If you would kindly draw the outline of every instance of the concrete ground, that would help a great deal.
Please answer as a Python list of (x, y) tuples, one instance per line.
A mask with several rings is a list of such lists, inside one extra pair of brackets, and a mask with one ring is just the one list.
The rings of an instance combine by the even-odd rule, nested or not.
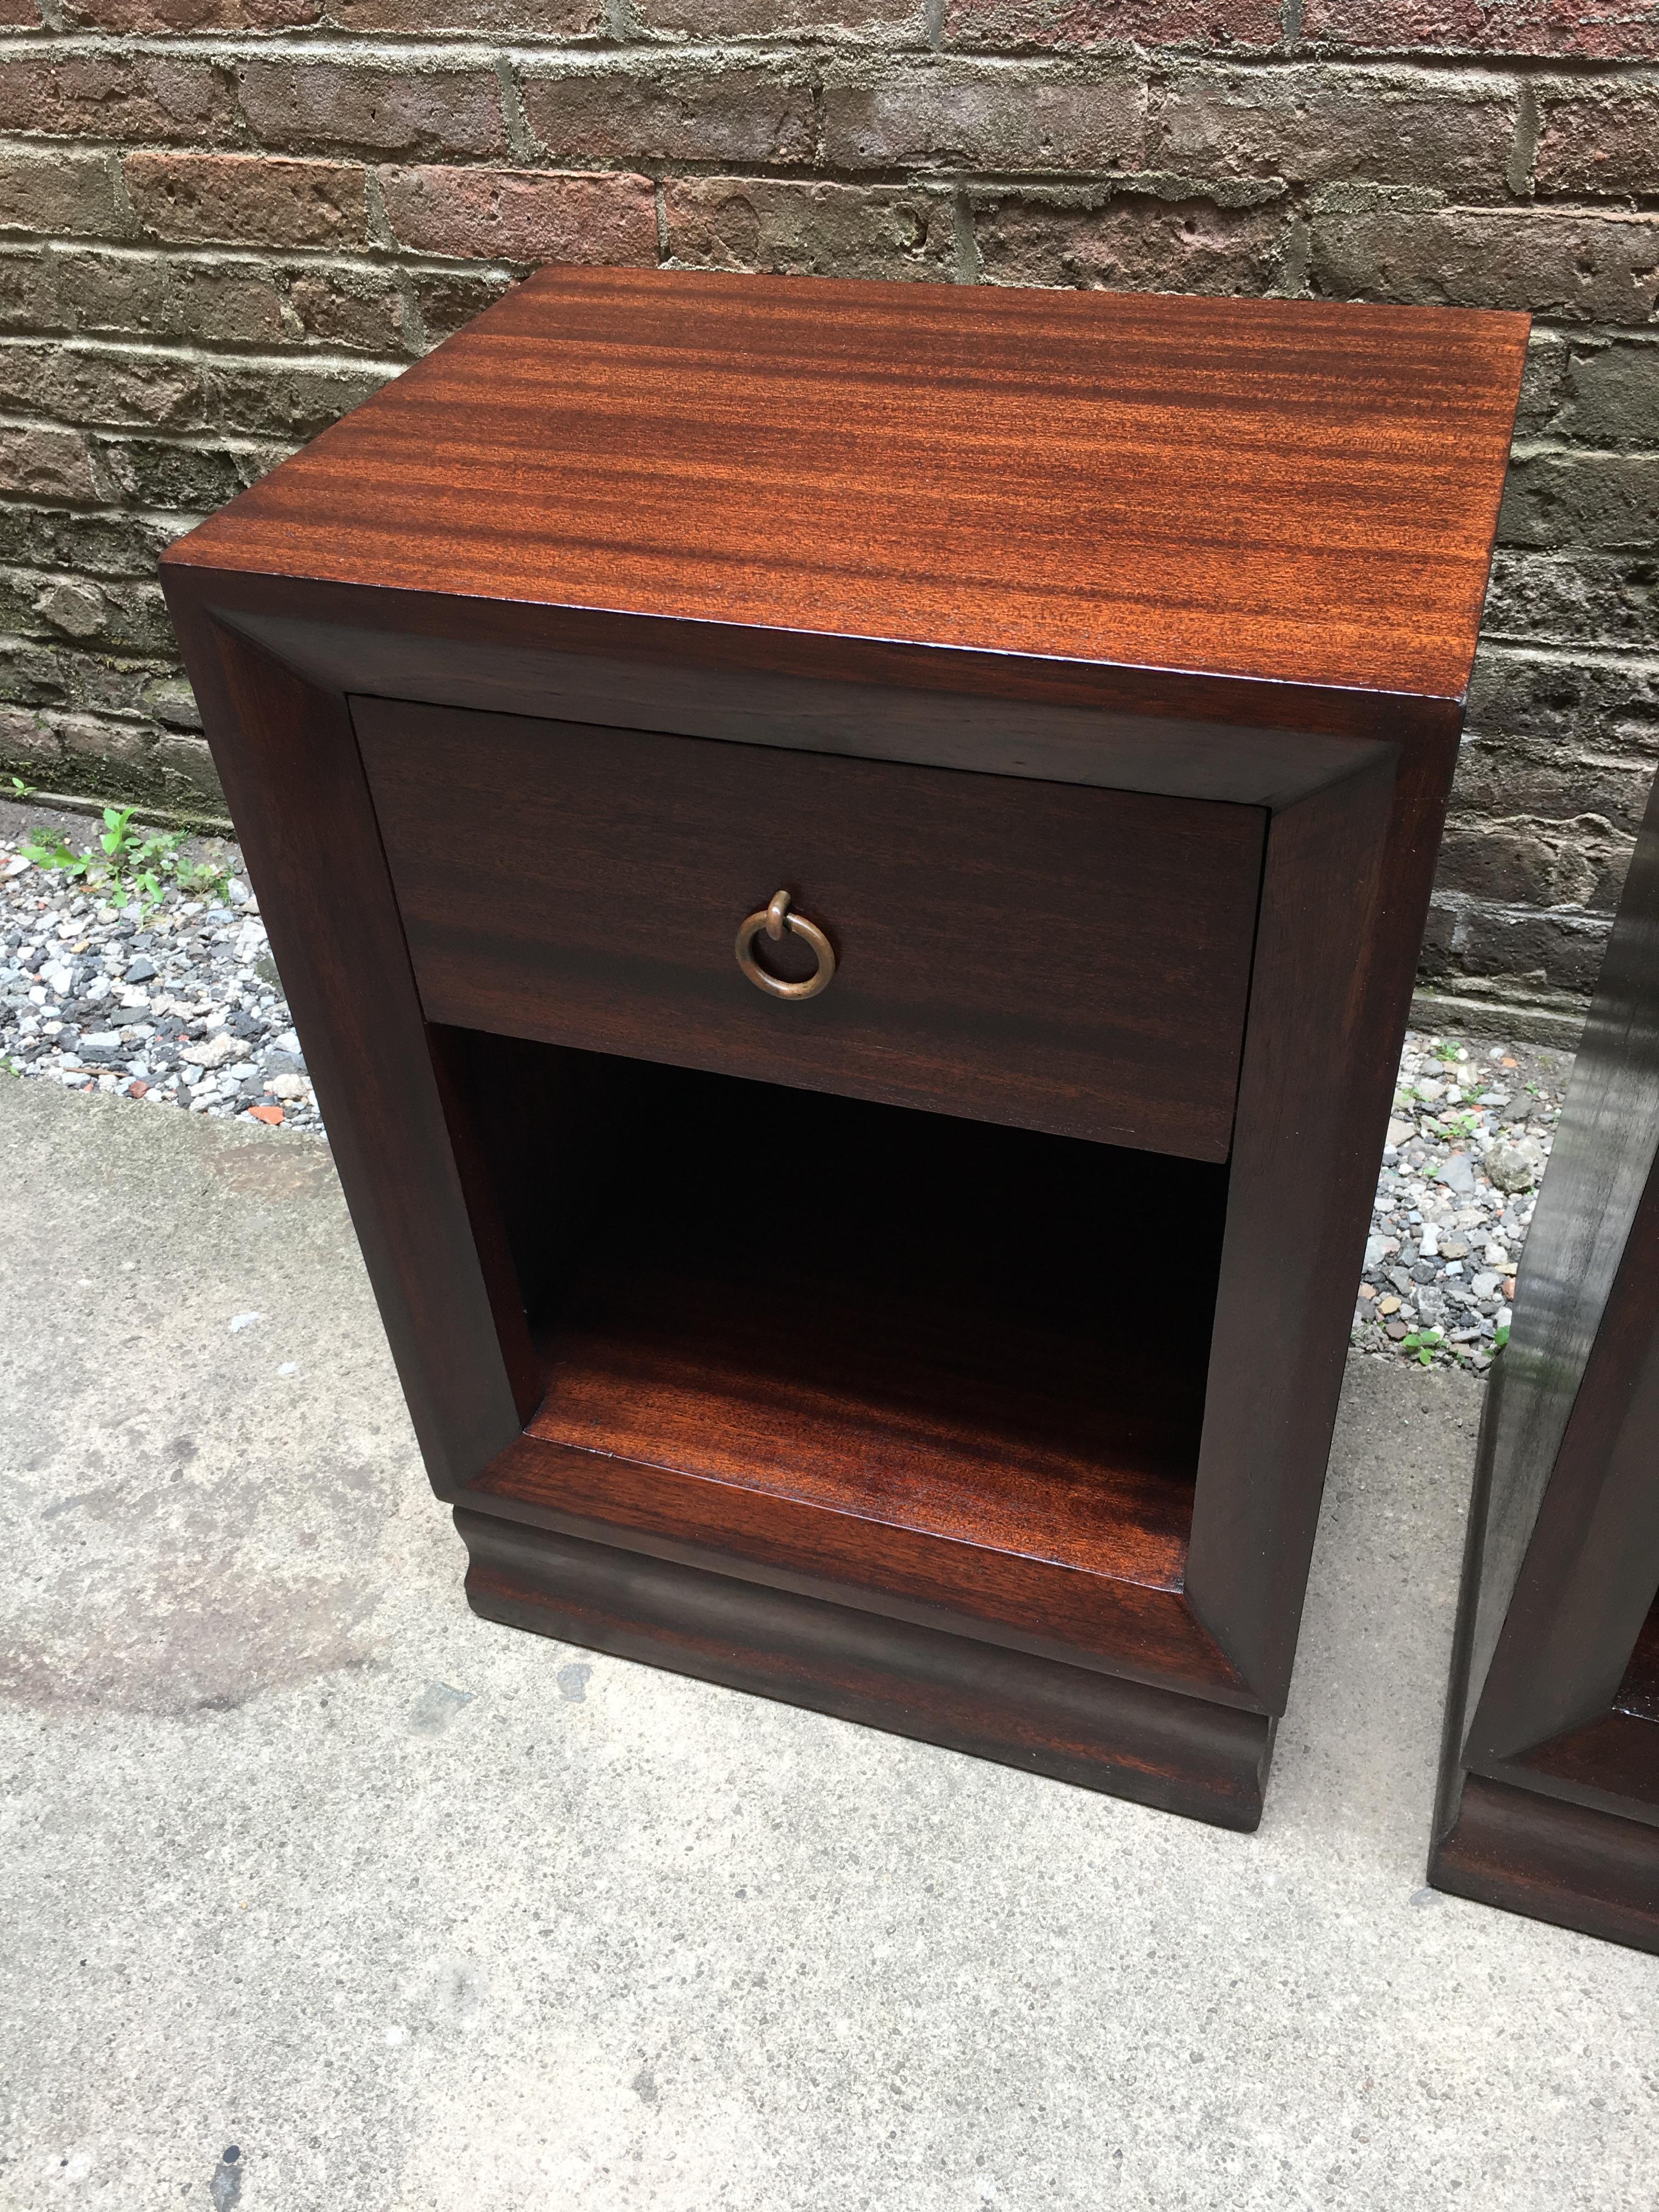
[(1467, 1377), (1355, 1363), (1336, 1447), (1296, 1682), (1261, 1832), (1249, 1838), (481, 1623), (463, 1605), (461, 1550), (425, 1484), (324, 1145), (15, 1082), (0, 1085), (0, 1333), (9, 1577), (4, 1600), (0, 2206), (295, 2212), (513, 2206), (553, 2212), (1096, 2212), (1096, 2208), (1651, 2208), (1659, 2185), (1656, 1960), (1428, 1893), (1421, 1884), (1436, 1741), (1480, 1386)]

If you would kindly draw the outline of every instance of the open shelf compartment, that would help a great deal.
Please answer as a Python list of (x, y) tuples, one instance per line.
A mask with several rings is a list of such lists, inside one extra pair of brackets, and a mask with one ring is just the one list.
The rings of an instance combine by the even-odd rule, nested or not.
[[(497, 1194), (546, 1389), (526, 1438), (610, 1463), (612, 1488), (625, 1468), (653, 1468), (1014, 1561), (1037, 1562), (1151, 1592), (1179, 1592), (1189, 1534), (1226, 1193), (1225, 1167), (477, 1032), (445, 1030), (441, 1041)], [(938, 1595), (932, 1572), (916, 1577), (917, 1595)]]

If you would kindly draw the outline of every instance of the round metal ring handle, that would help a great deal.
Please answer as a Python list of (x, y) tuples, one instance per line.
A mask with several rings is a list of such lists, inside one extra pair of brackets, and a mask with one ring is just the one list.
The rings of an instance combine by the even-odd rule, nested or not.
[[(738, 928), (734, 951), (741, 971), (761, 989), (777, 999), (797, 1000), (812, 998), (827, 988), (836, 969), (836, 954), (826, 935), (813, 923), (792, 910), (789, 892), (780, 890), (767, 908), (748, 916)], [(774, 975), (760, 966), (753, 953), (754, 942), (763, 931), (775, 942), (781, 940), (787, 931), (801, 938), (812, 950), (818, 963), (813, 975), (801, 981), (788, 981)]]

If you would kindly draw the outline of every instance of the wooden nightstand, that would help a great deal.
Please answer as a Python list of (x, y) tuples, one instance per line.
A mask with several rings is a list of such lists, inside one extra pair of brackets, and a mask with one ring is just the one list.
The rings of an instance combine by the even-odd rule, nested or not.
[(1429, 1878), (1437, 1887), (1620, 1942), (1659, 1952), (1659, 788), (1650, 797), (1523, 1255), (1510, 1340), (1496, 1368), (1484, 1413)]
[(430, 1474), (469, 1546), (471, 1601), (489, 1616), (1239, 1826), (1253, 1826), (1291, 1666), (1363, 1241), (1477, 629), (1527, 332), (1519, 316), (601, 270), (545, 270), (168, 553), (166, 588), (294, 1008)]

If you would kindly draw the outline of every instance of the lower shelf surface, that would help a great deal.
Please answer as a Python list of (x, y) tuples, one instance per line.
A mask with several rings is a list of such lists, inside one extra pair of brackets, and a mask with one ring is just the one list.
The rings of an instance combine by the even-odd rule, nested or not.
[(1275, 1723), (1256, 1714), (634, 1552), (586, 1541), (485, 1513), (457, 1509), (454, 1521), (471, 1555), (465, 1589), (474, 1611), (495, 1620), (1237, 1829), (1258, 1826)]

